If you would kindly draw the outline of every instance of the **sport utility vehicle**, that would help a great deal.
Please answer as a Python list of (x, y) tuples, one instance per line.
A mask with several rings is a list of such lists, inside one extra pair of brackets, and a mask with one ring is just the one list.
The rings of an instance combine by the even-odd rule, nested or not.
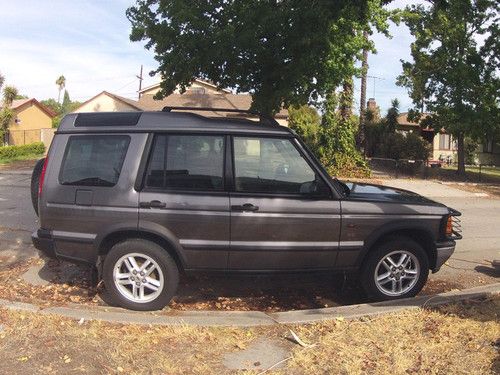
[(113, 302), (129, 309), (150, 310), (163, 308), (175, 294), (180, 271), (276, 272), (281, 271), (328, 271), (357, 272), (363, 288), (371, 299), (381, 300), (413, 296), (421, 290), (427, 279), (429, 270), (437, 271), (452, 254), (459, 231), (456, 218), (460, 213), (409, 191), (368, 184), (346, 184), (330, 177), (304, 144), (290, 129), (262, 119), (259, 123), (239, 118), (210, 118), (167, 108), (162, 112), (84, 113), (66, 115), (57, 131), (40, 174), (35, 174), (35, 183), (39, 188), (40, 228), (33, 235), (33, 244), (47, 255), (75, 262), (85, 262), (97, 266)]

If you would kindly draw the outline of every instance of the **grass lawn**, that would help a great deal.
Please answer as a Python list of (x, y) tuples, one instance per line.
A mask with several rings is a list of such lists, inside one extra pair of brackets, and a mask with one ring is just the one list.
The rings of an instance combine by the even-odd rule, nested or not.
[(12, 162), (22, 161), (37, 160), (43, 157), (43, 153), (41, 154), (31, 154), (13, 157), (11, 158), (0, 158), (0, 165), (4, 165), (14, 163)]
[[(450, 305), (433, 310), (419, 309), (375, 318), (346, 321), (340, 319), (312, 325), (239, 328), (160, 327), (113, 324), (98, 322), (79, 322), (55, 316), (46, 316), (0, 309), (0, 373), (62, 373), (192, 374), (222, 374), (235, 372), (225, 368), (222, 363), (225, 354), (246, 350), (256, 339), (264, 337), (283, 343), (291, 355), (282, 368), (265, 372), (283, 374), (399, 374), (418, 373), (447, 374), (494, 374), (500, 371), (499, 345), (500, 333), (500, 296), (489, 299)], [(316, 345), (307, 348), (291, 343), (285, 339), (291, 328), (305, 343)], [(256, 370), (241, 373), (256, 374)]]
[[(494, 167), (481, 167), (481, 174), (479, 171), (479, 167), (466, 167), (466, 173), (468, 178), (475, 181), (479, 181), (480, 179), (483, 181), (487, 181), (495, 183), (500, 183), (500, 168)], [(456, 171), (456, 167), (447, 166), (443, 166), (442, 169), (446, 171)]]

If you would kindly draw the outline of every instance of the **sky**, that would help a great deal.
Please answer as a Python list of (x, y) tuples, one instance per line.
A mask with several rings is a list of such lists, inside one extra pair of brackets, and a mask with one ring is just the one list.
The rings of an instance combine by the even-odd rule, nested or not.
[[(136, 98), (139, 82), (136, 77), (142, 64), (144, 68), (143, 87), (156, 83), (157, 79), (147, 74), (157, 66), (153, 53), (145, 49), (143, 43), (129, 41), (130, 23), (125, 15), (126, 8), (134, 4), (134, 0), (52, 0), (48, 1), (32, 0), (0, 0), (0, 72), (5, 76), (7, 84), (16, 86), (21, 94), (40, 99), (57, 98), (58, 90), (55, 81), (61, 75), (65, 75), (67, 88), (72, 100), (84, 101), (104, 90), (130, 98)], [(397, 98), (400, 102), (400, 110), (405, 111), (412, 105), (405, 89), (395, 85), (396, 78), (401, 72), (401, 59), (410, 60), (410, 45), (412, 38), (404, 24), (399, 26), (391, 25), (392, 40), (376, 33), (373, 37), (378, 53), (369, 57), (369, 75), (378, 78), (369, 78), (367, 97), (374, 97), (384, 114), (389, 107), (392, 99)], [(355, 107), (359, 107), (359, 80), (356, 80), (355, 91), (358, 100)], [(392, 6), (403, 6), (411, 1), (396, 0)]]

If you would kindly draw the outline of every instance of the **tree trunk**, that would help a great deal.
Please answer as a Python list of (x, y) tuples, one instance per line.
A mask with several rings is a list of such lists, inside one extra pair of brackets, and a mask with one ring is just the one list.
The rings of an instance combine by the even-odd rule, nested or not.
[[(359, 120), (360, 118), (358, 133), (356, 139), (356, 143), (358, 148), (361, 152), (365, 154), (366, 145), (365, 144), (365, 116), (367, 100), (366, 99), (367, 82), (368, 64), (368, 49), (363, 49), (362, 64), (361, 88), (360, 103), (360, 111)], [(363, 35), (365, 39), (368, 39), (368, 33), (365, 31)]]
[(464, 139), (464, 135), (463, 133), (459, 133), (457, 139), (457, 143), (458, 163), (457, 175), (461, 176), (465, 177), (465, 156)]
[(342, 92), (340, 98), (340, 114), (343, 120), (344, 121), (348, 121), (352, 115), (353, 93), (353, 82), (352, 77), (350, 77), (344, 80)]

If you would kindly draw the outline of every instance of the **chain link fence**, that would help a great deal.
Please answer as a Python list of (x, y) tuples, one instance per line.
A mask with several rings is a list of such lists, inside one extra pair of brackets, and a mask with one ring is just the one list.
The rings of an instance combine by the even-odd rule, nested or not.
[[(456, 179), (456, 174), (457, 164), (450, 162), (439, 163), (431, 162), (420, 160), (379, 158), (373, 157), (368, 159), (369, 166), (375, 176), (386, 176), (395, 178), (404, 177), (413, 177), (426, 179), (429, 178), (440, 178), (453, 180)], [(477, 164), (479, 165), (466, 165), (467, 179), (481, 182), (496, 181), (500, 180), (500, 168), (493, 165)]]

